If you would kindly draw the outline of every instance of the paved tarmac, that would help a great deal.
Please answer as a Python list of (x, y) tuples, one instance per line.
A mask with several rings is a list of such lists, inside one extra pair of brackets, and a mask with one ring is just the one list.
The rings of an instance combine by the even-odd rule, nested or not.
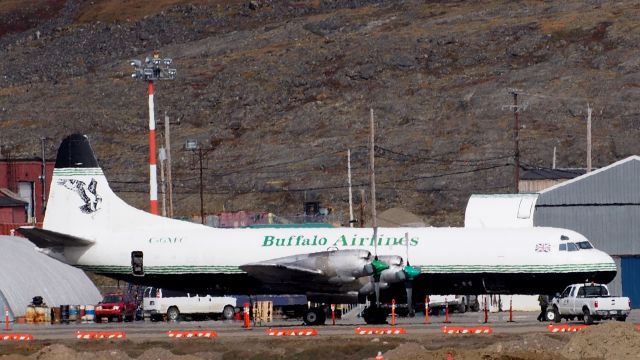
[[(306, 328), (300, 320), (277, 320), (271, 323), (251, 323), (251, 330), (243, 329), (243, 321), (192, 321), (162, 322), (140, 321), (120, 323), (104, 323), (44, 324), (12, 324), (10, 333), (27, 333), (32, 334), (35, 340), (65, 340), (76, 339), (76, 331), (97, 331), (101, 332), (122, 331), (126, 333), (127, 339), (137, 341), (168, 338), (168, 330), (215, 330), (219, 337), (265, 337), (268, 328), (296, 329)], [(484, 323), (484, 312), (469, 312), (464, 314), (453, 313), (449, 317), (449, 323), (444, 323), (445, 316), (429, 316), (429, 323), (425, 322), (424, 314), (418, 313), (415, 318), (397, 317), (396, 326), (404, 328), (408, 334), (422, 335), (440, 333), (443, 326), (462, 326), (467, 327), (490, 326), (495, 334), (547, 333), (549, 322), (537, 322), (537, 312), (513, 312), (513, 322), (509, 322), (509, 312), (488, 313), (488, 322)], [(325, 325), (313, 327), (317, 330), (319, 336), (334, 336), (355, 335), (355, 327), (390, 327), (390, 325), (366, 325), (363, 320), (359, 319), (346, 321), (338, 318), (334, 326), (329, 318)], [(640, 310), (633, 310), (626, 322), (640, 323)], [(582, 324), (577, 321), (568, 324)], [(4, 326), (0, 332), (6, 333)]]

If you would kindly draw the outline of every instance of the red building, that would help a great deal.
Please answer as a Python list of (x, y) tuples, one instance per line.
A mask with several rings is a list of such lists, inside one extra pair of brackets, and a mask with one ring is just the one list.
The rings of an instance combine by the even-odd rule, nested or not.
[(51, 161), (46, 161), (46, 166), (43, 179), (43, 165), (41, 159), (1, 159), (0, 164), (0, 223), (31, 223), (42, 222), (45, 209), (55, 162)]

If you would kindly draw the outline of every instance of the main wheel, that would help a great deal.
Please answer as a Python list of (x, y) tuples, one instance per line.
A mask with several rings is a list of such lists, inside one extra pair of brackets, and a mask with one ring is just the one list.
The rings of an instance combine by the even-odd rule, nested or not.
[(362, 315), (364, 319), (367, 324), (386, 324), (389, 313), (388, 309), (383, 308), (379, 308), (375, 306), (370, 306), (363, 311)]
[(172, 321), (176, 321), (179, 319), (180, 313), (177, 307), (173, 306), (171, 306), (167, 311), (167, 316), (168, 320)]
[(228, 305), (224, 307), (222, 314), (222, 318), (226, 320), (231, 320), (233, 319), (235, 314), (235, 310), (233, 306), (229, 305)]
[(588, 309), (584, 309), (583, 312), (583, 316), (584, 322), (586, 325), (590, 325), (593, 324), (593, 317), (590, 313)]
[(326, 320), (326, 316), (323, 310), (319, 308), (315, 307), (306, 310), (303, 316), (303, 320), (306, 325), (313, 326), (324, 324)]
[(463, 298), (462, 297), (461, 302), (458, 306), (458, 312), (461, 313), (465, 313), (467, 310), (467, 303), (465, 298)]

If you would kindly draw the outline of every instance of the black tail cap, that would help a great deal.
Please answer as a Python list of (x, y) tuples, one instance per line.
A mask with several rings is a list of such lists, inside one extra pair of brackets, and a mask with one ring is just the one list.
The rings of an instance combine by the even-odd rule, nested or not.
[(79, 134), (74, 134), (65, 138), (62, 142), (58, 150), (56, 161), (55, 168), (93, 168), (98, 167), (98, 164), (88, 139), (85, 135)]

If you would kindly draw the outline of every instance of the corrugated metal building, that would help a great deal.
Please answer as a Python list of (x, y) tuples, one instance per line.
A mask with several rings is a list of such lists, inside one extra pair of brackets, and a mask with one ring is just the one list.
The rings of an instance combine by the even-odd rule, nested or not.
[(11, 318), (25, 315), (27, 306), (35, 296), (42, 296), (44, 301), (50, 306), (56, 306), (70, 304), (78, 305), (89, 304), (95, 304), (101, 300), (100, 292), (86, 275), (82, 271), (51, 258), (35, 250), (35, 245), (23, 238), (10, 236), (0, 236), (0, 308), (7, 304), (10, 311)]
[(618, 266), (618, 277), (609, 285), (614, 293), (630, 297), (635, 308), (640, 307), (640, 286), (636, 286), (640, 278), (640, 156), (633, 156), (539, 192), (534, 214), (534, 226), (550, 226), (572, 229), (586, 236), (597, 248), (607, 252), (615, 258)]

